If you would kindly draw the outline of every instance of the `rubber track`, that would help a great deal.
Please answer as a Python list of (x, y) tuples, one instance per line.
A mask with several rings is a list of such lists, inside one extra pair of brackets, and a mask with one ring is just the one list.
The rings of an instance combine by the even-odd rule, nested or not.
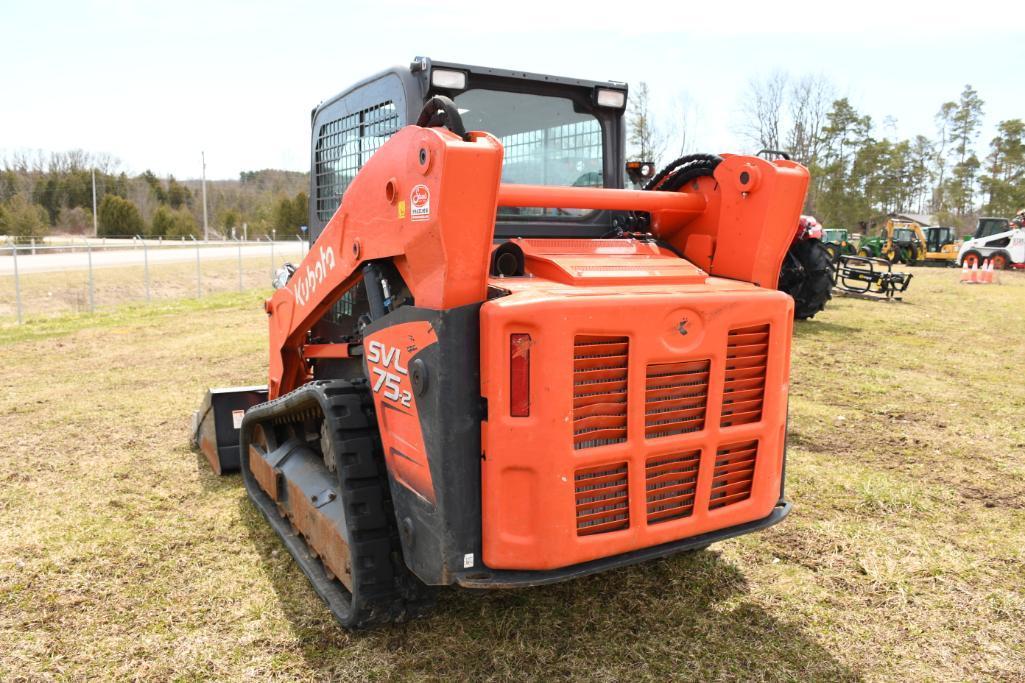
[[(430, 594), (426, 586), (410, 573), (404, 562), (372, 400), (366, 380), (332, 380), (311, 382), (288, 394), (255, 407), (246, 414), (242, 444), (247, 448), (251, 427), (258, 423), (279, 424), (322, 416), (329, 424), (328, 432), (335, 458), (339, 495), (345, 506), (346, 534), (349, 544), (353, 589), (351, 594), (337, 581), (328, 579), (335, 587), (319, 585), (326, 579), (323, 566), (309, 550), (298, 555), (286, 539), (286, 545), (341, 624), (348, 628), (362, 628), (376, 624), (400, 621), (417, 616), (430, 604)], [(276, 509), (269, 510), (250, 492), (250, 496), (275, 527), (271, 514), (283, 519)], [(316, 562), (320, 571), (309, 572), (305, 562)]]

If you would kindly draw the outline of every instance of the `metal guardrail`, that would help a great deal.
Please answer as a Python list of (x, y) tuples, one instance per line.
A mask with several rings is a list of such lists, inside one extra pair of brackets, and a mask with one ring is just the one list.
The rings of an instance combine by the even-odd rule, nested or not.
[[(29, 274), (24, 267), (24, 259), (49, 254), (84, 254), (86, 264), (59, 270), (84, 270), (87, 275), (88, 309), (91, 314), (96, 311), (96, 304), (94, 252), (122, 252), (141, 250), (142, 260), (144, 302), (152, 302), (151, 279), (151, 252), (180, 251), (184, 249), (195, 249), (196, 271), (196, 298), (203, 297), (203, 252), (209, 249), (235, 248), (238, 274), (238, 292), (244, 291), (244, 250), (269, 246), (269, 273), (268, 286), (280, 264), (276, 263), (278, 256), (301, 260), (309, 246), (299, 237), (295, 237), (298, 249), (293, 250), (287, 246), (295, 243), (288, 241), (264, 239), (250, 240), (220, 240), (207, 242), (193, 238), (189, 241), (150, 239), (137, 235), (125, 239), (105, 238), (83, 239), (81, 243), (57, 244), (36, 243), (16, 244), (9, 240), (0, 241), (0, 266), (10, 257), (15, 303), (15, 315), (18, 324), (24, 324), (25, 310), (23, 279)], [(106, 264), (103, 268), (138, 267), (138, 262)], [(214, 259), (222, 262), (227, 259), (223, 255)], [(6, 275), (5, 269), (0, 269), (0, 277)], [(181, 263), (177, 260), (167, 263)]]

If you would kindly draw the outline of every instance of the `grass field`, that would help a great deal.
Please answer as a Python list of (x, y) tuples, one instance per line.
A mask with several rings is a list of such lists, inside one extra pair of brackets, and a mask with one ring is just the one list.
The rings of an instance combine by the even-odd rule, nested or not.
[[(213, 257), (206, 255), (201, 257), (198, 279), (195, 259), (166, 263), (151, 263), (149, 267), (149, 294), (151, 302), (166, 302), (184, 298), (240, 291), (240, 264), (236, 258)], [(19, 280), (23, 317), (27, 319), (86, 313), (90, 310), (88, 271), (82, 267), (60, 272), (21, 272)], [(93, 271), (93, 305), (100, 310), (146, 300), (146, 276), (143, 265), (96, 267)], [(243, 291), (269, 288), (273, 276), (270, 256), (244, 255), (241, 264), (241, 287)], [(15, 282), (12, 275), (0, 275), (0, 324), (14, 321), (16, 314)], [(298, 263), (301, 259), (295, 246), (289, 245), (275, 253), (274, 268), (280, 267), (286, 260)], [(0, 257), (7, 256), (0, 250)]]
[(0, 679), (269, 679), (602, 680), (1025, 680), (1025, 274), (1006, 275), (1002, 286), (959, 286), (956, 271), (918, 269), (905, 304), (836, 299), (813, 321), (795, 326), (787, 490), (795, 512), (780, 526), (690, 554), (545, 588), (483, 594), (446, 590), (429, 618), (353, 636), (338, 627), (246, 497), (237, 476), (218, 479), (187, 445), (190, 416), (207, 386), (263, 382), (266, 321), (257, 294), (229, 294), (0, 328), (0, 437), (6, 445), (0, 464)]

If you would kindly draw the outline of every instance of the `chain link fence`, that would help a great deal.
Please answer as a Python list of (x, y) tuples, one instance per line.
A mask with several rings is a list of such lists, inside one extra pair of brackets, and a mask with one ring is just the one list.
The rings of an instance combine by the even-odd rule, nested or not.
[(201, 297), (216, 293), (270, 288), (274, 273), (286, 262), (298, 263), (306, 253), (307, 245), (303, 240), (281, 241), (264, 240), (246, 241), (155, 240), (135, 237), (67, 240), (49, 239), (45, 242), (21, 244), (0, 241), (0, 321), (16, 321), (19, 325), (28, 319), (75, 313), (87, 313), (125, 303), (163, 301), (188, 297)]

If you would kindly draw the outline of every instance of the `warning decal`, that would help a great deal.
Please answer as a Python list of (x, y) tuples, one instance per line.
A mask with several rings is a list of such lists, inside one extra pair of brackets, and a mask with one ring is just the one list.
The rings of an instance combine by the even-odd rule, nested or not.
[(419, 184), (412, 188), (410, 195), (410, 219), (414, 221), (427, 220), (430, 218), (430, 193), (427, 185)]

